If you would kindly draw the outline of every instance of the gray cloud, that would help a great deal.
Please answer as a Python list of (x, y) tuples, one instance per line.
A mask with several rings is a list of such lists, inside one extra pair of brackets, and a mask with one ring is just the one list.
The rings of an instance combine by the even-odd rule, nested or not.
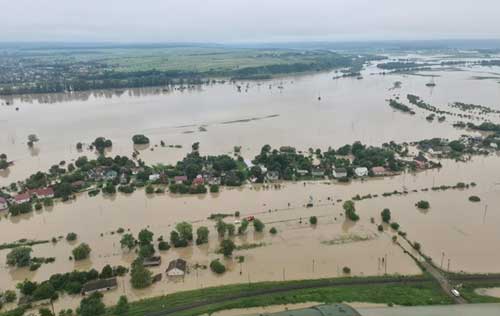
[(203, 41), (231, 42), (248, 41), (323, 40), (419, 39), (454, 38), (500, 38), (500, 0), (421, 0), (417, 1), (393, 0), (241, 0), (68, 0), (4, 0), (0, 7), (0, 41), (120, 41), (124, 42)]

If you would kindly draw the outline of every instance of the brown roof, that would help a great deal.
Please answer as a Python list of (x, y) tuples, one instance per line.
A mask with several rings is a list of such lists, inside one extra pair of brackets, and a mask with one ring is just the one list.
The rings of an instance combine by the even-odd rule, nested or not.
[(90, 281), (83, 285), (82, 290), (82, 294), (85, 294), (86, 292), (90, 292), (99, 290), (115, 288), (118, 286), (117, 279), (118, 278), (114, 277), (113, 278), (97, 280)]
[(14, 197), (15, 201), (19, 201), (28, 200), (30, 199), (30, 194), (28, 192), (24, 192), (24, 193), (19, 194)]
[(143, 260), (143, 265), (146, 267), (157, 266), (161, 265), (161, 257), (159, 256), (154, 256), (156, 257), (147, 258)]
[(177, 260), (172, 260), (169, 264), (169, 265), (166, 271), (167, 273), (172, 270), (176, 268), (180, 270), (185, 272), (186, 270), (187, 263), (185, 260), (181, 259), (175, 259)]

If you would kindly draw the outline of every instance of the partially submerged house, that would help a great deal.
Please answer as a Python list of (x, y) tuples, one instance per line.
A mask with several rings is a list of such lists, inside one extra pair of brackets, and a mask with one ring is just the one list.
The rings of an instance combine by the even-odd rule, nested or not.
[(8, 204), (6, 199), (2, 197), (0, 197), (0, 210), (4, 210), (8, 208)]
[(355, 168), (354, 172), (357, 177), (364, 177), (368, 176), (369, 173), (368, 168), (364, 167), (357, 167), (359, 168)]
[(30, 201), (31, 200), (31, 196), (30, 196), (29, 192), (23, 192), (25, 193), (21, 193), (15, 196), (14, 197), (14, 203), (19, 204), (25, 203)]
[(311, 175), (314, 177), (324, 177), (325, 173), (325, 171), (321, 169), (314, 169), (311, 171)]
[(277, 171), (268, 171), (266, 174), (266, 179), (269, 181), (275, 181), (279, 180), (279, 172)]
[(185, 260), (181, 259), (177, 259), (171, 261), (166, 271), (167, 276), (171, 277), (178, 276), (183, 276), (186, 274), (187, 270), (187, 263)]
[(112, 278), (97, 280), (90, 281), (83, 285), (81, 293), (83, 295), (91, 294), (95, 292), (99, 292), (108, 291), (115, 289), (118, 287), (117, 279), (118, 278), (114, 277)]
[(343, 178), (347, 177), (347, 170), (344, 168), (333, 168), (332, 173), (333, 177), (339, 179), (339, 178)]
[(383, 176), (387, 174), (387, 170), (384, 167), (380, 166), (376, 166), (378, 167), (373, 167), (371, 170), (374, 176)]
[(148, 258), (147, 258), (143, 260), (143, 263), (144, 267), (153, 267), (160, 266), (162, 261), (161, 258), (161, 256), (156, 256)]
[(174, 182), (177, 184), (181, 184), (187, 181), (188, 181), (188, 177), (186, 176), (175, 176), (174, 178)]

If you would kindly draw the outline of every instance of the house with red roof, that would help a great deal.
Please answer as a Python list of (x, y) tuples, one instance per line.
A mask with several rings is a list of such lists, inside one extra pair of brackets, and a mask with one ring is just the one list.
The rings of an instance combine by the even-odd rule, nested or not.
[(31, 197), (30, 193), (28, 192), (23, 192), (25, 193), (21, 193), (15, 196), (14, 197), (14, 201), (16, 204), (20, 204), (25, 203), (30, 201)]
[(35, 196), (40, 199), (49, 198), (53, 198), (54, 196), (54, 191), (51, 187), (47, 187), (47, 188), (34, 189), (29, 191), (30, 195), (33, 197)]
[(175, 176), (174, 178), (174, 182), (177, 184), (181, 184), (189, 179), (188, 178), (187, 176)]
[(192, 184), (195, 185), (203, 185), (205, 181), (204, 182), (204, 178), (200, 175), (199, 175), (193, 180)]
[(0, 210), (6, 210), (8, 207), (7, 200), (5, 198), (1, 197), (0, 198)]

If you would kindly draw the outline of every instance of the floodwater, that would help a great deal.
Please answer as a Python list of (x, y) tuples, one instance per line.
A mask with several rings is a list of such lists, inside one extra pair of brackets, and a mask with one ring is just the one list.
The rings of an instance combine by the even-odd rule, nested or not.
[[(52, 207), (14, 218), (2, 217), (0, 221), (0, 241), (11, 242), (22, 238), (45, 240), (75, 232), (79, 237), (76, 243), (60, 242), (33, 246), (35, 256), (56, 257), (56, 262), (44, 265), (35, 272), (0, 265), (0, 288), (11, 288), (26, 278), (40, 282), (53, 274), (80, 269), (101, 268), (105, 265), (129, 265), (136, 255), (120, 249), (120, 235), (111, 233), (122, 227), (136, 234), (146, 226), (155, 233), (155, 239), (162, 235), (167, 239), (175, 224), (183, 220), (192, 222), (195, 229), (203, 224), (211, 229), (210, 244), (162, 252), (163, 265), (151, 270), (155, 273), (164, 273), (169, 261), (179, 257), (186, 259), (191, 266), (197, 263), (207, 265), (212, 259), (220, 257), (216, 252), (219, 242), (212, 221), (205, 219), (211, 214), (241, 212), (242, 216), (255, 215), (266, 223), (266, 233), (254, 233), (252, 228), (244, 237), (235, 237), (236, 244), (263, 243), (262, 247), (234, 252), (245, 257), (244, 263), (223, 259), (229, 270), (223, 276), (216, 276), (208, 270), (192, 270), (184, 279), (163, 281), (139, 292), (130, 288), (128, 277), (120, 278), (120, 288), (105, 296), (106, 304), (114, 304), (123, 293), (132, 300), (179, 291), (226, 284), (342, 276), (342, 267), (349, 267), (353, 275), (420, 274), (418, 267), (391, 239), (395, 232), (388, 228), (381, 234), (377, 230), (381, 209), (388, 207), (410, 240), (421, 242), (423, 252), (453, 271), (484, 272), (500, 272), (500, 255), (492, 245), (500, 243), (500, 181), (498, 156), (477, 157), (466, 163), (443, 161), (443, 169), (347, 184), (338, 184), (327, 181), (282, 184), (279, 188), (248, 185), (238, 189), (222, 189), (221, 193), (198, 196), (177, 196), (166, 194), (147, 196), (140, 190), (130, 195), (118, 194), (114, 197), (80, 195), (76, 201), (58, 202)], [(239, 92), (232, 84), (217, 84), (193, 90), (151, 93), (156, 89), (132, 90), (120, 95), (113, 94), (72, 99), (57, 95), (61, 100), (46, 101), (52, 96), (14, 99), (14, 106), (0, 106), (0, 147), (16, 164), (0, 175), (0, 185), (6, 185), (63, 160), (69, 161), (83, 154), (75, 150), (76, 141), (91, 142), (97, 135), (111, 138), (114, 143), (112, 154), (131, 154), (133, 149), (130, 139), (134, 133), (144, 133), (152, 139), (153, 151), (143, 150), (140, 156), (149, 163), (172, 162), (182, 157), (194, 141), (200, 141), (202, 154), (218, 154), (231, 152), (234, 145), (243, 145), (242, 154), (249, 159), (266, 143), (277, 146), (289, 144), (301, 149), (335, 147), (358, 140), (373, 145), (393, 140), (399, 142), (435, 137), (456, 138), (465, 131), (451, 128), (451, 122), (427, 123), (423, 111), (412, 117), (391, 110), (385, 100), (395, 94), (415, 93), (436, 106), (456, 101), (480, 104), (499, 109), (500, 85), (490, 80), (470, 80), (472, 71), (438, 72), (437, 88), (424, 87), (429, 78), (420, 76), (368, 75), (377, 69), (370, 67), (363, 80), (350, 79), (332, 80), (332, 73), (275, 80), (258, 85), (251, 83), (248, 92)], [(377, 194), (405, 189), (411, 193), (405, 196), (380, 197), (355, 203), (362, 220), (356, 223), (344, 219), (341, 203), (333, 203), (338, 199), (347, 200), (356, 195)], [(87, 242), (92, 248), (91, 259), (76, 263), (67, 259), (78, 242)], [(477, 182), (477, 188), (422, 193), (421, 189), (439, 185), (453, 185), (458, 182)], [(76, 306), (81, 298), (63, 296), (56, 304), (56, 309)], [(24, 142), (30, 133), (36, 133), (41, 140), (32, 151)], [(424, 213), (413, 206), (419, 200), (428, 200), (432, 207)], [(181, 144), (183, 149), (154, 147), (161, 139), (170, 144)], [(404, 82), (399, 91), (388, 91), (396, 80)], [(480, 195), (481, 203), (468, 202), (469, 195)], [(318, 215), (318, 225), (310, 226), (307, 218)], [(274, 237), (267, 232), (274, 225), (279, 233)], [(249, 118), (258, 118), (249, 122), (225, 123)], [(305, 208), (311, 196), (316, 207)], [(208, 132), (197, 132), (200, 125), (206, 126)], [(1, 250), (0, 258), (4, 258), (9, 250)]]
[[(479, 104), (500, 109), (500, 85), (494, 80), (471, 80), (472, 76), (488, 71), (499, 71), (500, 67), (483, 69), (479, 67), (462, 71), (437, 71), (436, 88), (425, 87), (430, 78), (425, 76), (403, 75), (377, 75), (378, 69), (373, 65), (365, 71), (363, 81), (352, 78), (333, 80), (334, 73), (329, 73), (285, 78), (257, 83), (237, 83), (243, 87), (239, 93), (235, 83), (218, 84), (183, 90), (165, 90), (158, 88), (112, 92), (79, 93), (72, 95), (35, 95), (11, 98), (0, 102), (13, 104), (0, 106), (0, 152), (5, 152), (16, 164), (7, 171), (0, 173), (0, 186), (25, 178), (37, 170), (45, 170), (62, 160), (69, 161), (81, 155), (75, 148), (77, 142), (90, 143), (98, 136), (110, 138), (114, 144), (112, 154), (131, 155), (133, 148), (131, 136), (140, 132), (150, 137), (152, 149), (142, 150), (141, 158), (149, 163), (174, 162), (184, 156), (194, 142), (200, 141), (202, 154), (219, 154), (233, 151), (234, 146), (241, 145), (244, 157), (252, 158), (266, 142), (273, 146), (292, 145), (299, 149), (336, 147), (359, 140), (365, 143), (377, 145), (393, 140), (397, 142), (418, 140), (437, 136), (455, 138), (464, 132), (451, 127), (452, 122), (428, 123), (424, 118), (429, 114), (419, 109), (414, 117), (391, 110), (386, 100), (399, 93), (403, 99), (407, 93), (412, 93), (437, 106), (457, 101)], [(36, 134), (40, 140), (32, 150), (26, 144), (29, 134)], [(183, 149), (153, 148), (163, 140), (168, 144), (183, 145)], [(390, 90), (396, 80), (402, 82), (402, 89)], [(247, 122), (233, 122), (252, 118), (258, 119)], [(206, 132), (199, 132), (199, 126), (205, 126)]]
[(480, 288), (475, 290), (477, 294), (484, 296), (488, 296), (500, 298), (500, 288), (496, 287), (497, 288)]
[(372, 308), (362, 308), (358, 310), (361, 315), (366, 316), (394, 316), (398, 315), (415, 316), (419, 316), (423, 315), (428, 316), (461, 316), (459, 315), (467, 316), (471, 315), (492, 316), (500, 315), (500, 304), (464, 304), (462, 305), (430, 306), (400, 307)]

